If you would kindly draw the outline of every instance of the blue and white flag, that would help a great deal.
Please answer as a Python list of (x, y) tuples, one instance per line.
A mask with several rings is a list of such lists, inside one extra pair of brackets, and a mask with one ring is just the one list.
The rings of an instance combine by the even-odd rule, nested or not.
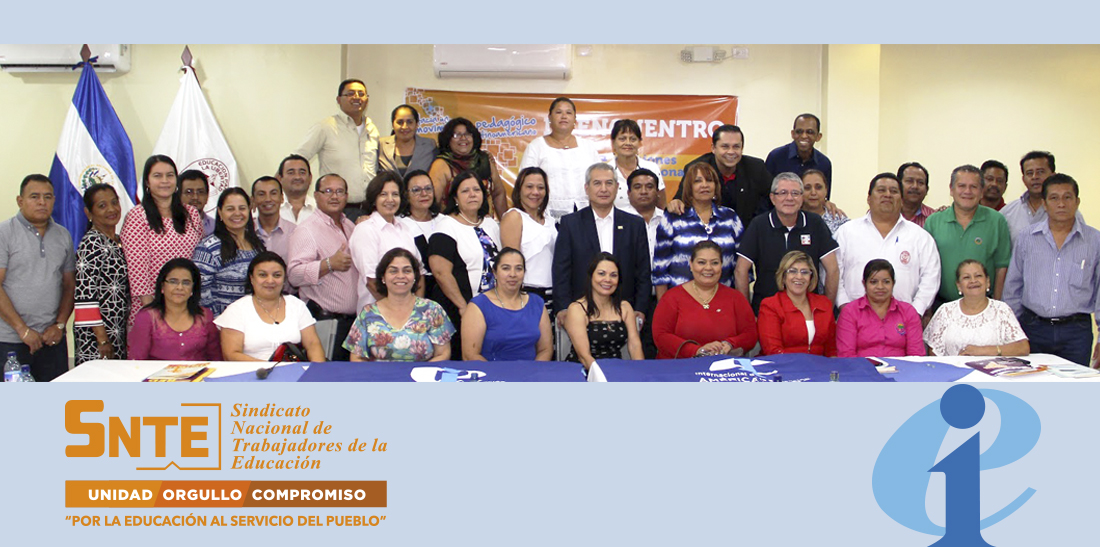
[(135, 166), (131, 142), (90, 63), (83, 63), (82, 72), (65, 120), (49, 176), (53, 183), (56, 196), (53, 219), (70, 231), (76, 247), (89, 224), (84, 212), (83, 193), (86, 188), (97, 183), (111, 184), (118, 193), (123, 215), (136, 203), (136, 185)]
[(154, 147), (154, 154), (164, 154), (174, 159), (180, 174), (187, 170), (196, 169), (206, 174), (210, 182), (209, 196), (206, 208), (207, 215), (214, 214), (219, 196), (227, 188), (239, 186), (236, 161), (205, 98), (192, 67), (185, 66), (178, 91), (161, 133)]

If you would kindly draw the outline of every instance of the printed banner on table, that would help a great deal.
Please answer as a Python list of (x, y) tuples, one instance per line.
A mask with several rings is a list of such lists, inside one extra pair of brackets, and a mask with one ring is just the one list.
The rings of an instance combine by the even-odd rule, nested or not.
[(118, 194), (122, 217), (136, 202), (136, 186), (135, 165), (131, 143), (92, 66), (85, 63), (65, 120), (49, 176), (55, 188), (56, 202), (53, 213), (54, 220), (66, 228), (73, 238), (74, 247), (78, 246), (88, 224), (84, 211), (83, 193), (91, 185), (103, 183), (113, 186)]
[[(735, 96), (648, 95), (569, 95), (577, 107), (577, 125), (573, 135), (595, 145), (604, 161), (613, 161), (610, 134), (612, 126), (618, 119), (635, 119), (643, 131), (642, 157), (659, 165), (669, 194), (676, 192), (685, 164), (711, 150), (711, 132), (721, 124), (736, 124), (738, 100)], [(501, 175), (510, 186), (514, 182), (526, 145), (536, 138), (549, 133), (547, 120), (550, 103), (560, 95), (525, 93), (482, 93), (408, 88), (405, 101), (422, 111), (418, 134), (434, 139), (450, 119), (460, 117), (470, 119), (481, 132), (484, 149), (493, 155), (501, 169)]]
[(219, 196), (227, 188), (239, 186), (236, 161), (208, 104), (192, 68), (184, 66), (184, 73), (180, 80), (180, 87), (161, 133), (154, 148), (154, 154), (166, 154), (174, 160), (180, 173), (193, 169), (201, 171), (209, 178), (210, 188), (206, 210), (207, 214), (214, 214)]

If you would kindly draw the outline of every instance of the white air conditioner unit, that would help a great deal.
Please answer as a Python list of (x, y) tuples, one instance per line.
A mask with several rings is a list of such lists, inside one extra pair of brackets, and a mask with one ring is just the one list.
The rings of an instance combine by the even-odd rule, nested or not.
[(505, 44), (503, 45), (434, 45), (433, 65), (436, 76), (440, 78), (500, 78), (567, 79), (571, 76), (572, 56), (572, 46), (568, 44)]
[[(81, 62), (80, 52), (84, 44), (54, 45), (32, 44), (0, 44), (0, 69), (10, 72), (59, 72), (70, 71), (73, 66)], [(89, 44), (92, 57), (98, 57), (93, 65), (97, 71), (127, 73), (131, 68), (131, 46), (127, 44)]]

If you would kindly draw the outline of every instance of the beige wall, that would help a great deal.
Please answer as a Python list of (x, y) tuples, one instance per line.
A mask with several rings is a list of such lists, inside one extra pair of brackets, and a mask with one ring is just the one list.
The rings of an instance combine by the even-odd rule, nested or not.
[[(336, 86), (343, 76), (342, 45), (304, 46), (191, 45), (197, 73), (211, 107), (236, 158), (243, 182), (274, 171), (283, 156), (291, 152), (313, 122), (336, 111)], [(60, 130), (80, 74), (76, 73), (14, 74), (0, 71), (0, 145), (3, 182), (0, 187), (10, 189), (0, 194), (0, 218), (10, 217), (17, 210), (14, 197), (19, 182), (25, 174), (39, 172), (48, 174), (60, 134)], [(132, 142), (138, 171), (152, 150), (179, 87), (180, 56), (184, 45), (134, 45), (132, 70), (125, 74), (98, 73), (102, 82)]]
[[(746, 129), (749, 154), (760, 156), (788, 141), (791, 118), (801, 110), (823, 113), (825, 139), (818, 145), (833, 159), (836, 179), (835, 200), (852, 216), (865, 212), (865, 185), (872, 175), (909, 160), (922, 161), (932, 172), (931, 204), (947, 203), (946, 177), (954, 166), (998, 157), (1012, 168), (1010, 194), (1022, 193), (1017, 164), (1019, 156), (1035, 147), (1056, 153), (1059, 170), (1075, 175), (1085, 187), (1083, 213), (1100, 225), (1100, 197), (1092, 195), (1086, 171), (1089, 152), (1099, 145), (1090, 128), (1100, 114), (1094, 91), (1100, 84), (1100, 46), (1041, 46), (753, 45), (748, 60), (729, 60), (718, 65), (680, 63), (681, 45), (593, 45), (591, 56), (575, 58), (573, 78), (567, 81), (488, 79), (436, 79), (431, 68), (431, 45), (193, 46), (203, 87), (247, 181), (270, 172), (315, 121), (336, 111), (334, 85), (346, 75), (365, 79), (372, 93), (369, 113), (384, 134), (389, 132), (389, 111), (402, 101), (406, 86), (476, 91), (532, 91), (555, 93), (737, 94), (740, 98), (739, 123)], [(77, 79), (77, 74), (0, 74), (0, 143), (5, 187), (12, 188), (25, 173), (49, 171), (62, 122)], [(139, 166), (151, 150), (177, 89), (180, 45), (135, 46), (133, 68), (127, 75), (100, 74), (102, 81), (132, 139)], [(14, 198), (0, 196), (0, 219), (15, 213)]]

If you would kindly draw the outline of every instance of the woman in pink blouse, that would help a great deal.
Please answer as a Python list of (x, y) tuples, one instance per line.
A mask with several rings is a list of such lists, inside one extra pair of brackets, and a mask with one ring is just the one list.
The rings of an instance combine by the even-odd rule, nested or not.
[(836, 344), (838, 357), (892, 357), (912, 355), (922, 356), (926, 354), (922, 336), (921, 318), (913, 306), (893, 298), (894, 278), (894, 269), (888, 261), (883, 259), (875, 259), (868, 262), (864, 269), (863, 282), (866, 295), (845, 305), (841, 312), (837, 323)]
[(141, 307), (151, 303), (157, 288), (154, 282), (162, 266), (173, 258), (190, 258), (204, 233), (201, 218), (197, 210), (190, 206), (183, 204), (177, 190), (176, 167), (172, 159), (163, 155), (153, 155), (146, 161), (143, 172), (143, 198), (140, 206), (133, 207), (127, 214), (122, 227), (121, 238), (130, 278), (132, 296), (129, 322), (133, 326), (134, 318)]
[(168, 360), (199, 361), (222, 360), (219, 332), (213, 321), (213, 316), (210, 310), (200, 306), (200, 274), (194, 263), (188, 259), (177, 258), (169, 261), (161, 268), (156, 280), (152, 302), (137, 313), (128, 338), (128, 358), (135, 360)]

